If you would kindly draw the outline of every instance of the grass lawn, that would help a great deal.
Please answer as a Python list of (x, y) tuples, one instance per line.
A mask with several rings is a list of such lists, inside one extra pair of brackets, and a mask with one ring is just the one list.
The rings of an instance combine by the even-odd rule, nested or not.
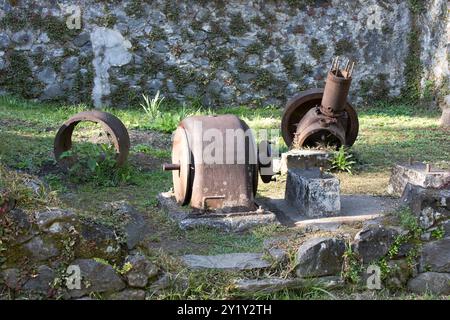
[[(105, 201), (126, 200), (148, 215), (155, 227), (148, 243), (156, 259), (165, 265), (168, 270), (180, 267), (169, 255), (188, 253), (215, 254), (219, 253), (261, 251), (264, 239), (272, 236), (294, 231), (281, 227), (265, 226), (243, 234), (227, 234), (203, 228), (192, 231), (181, 231), (156, 206), (156, 195), (171, 188), (171, 173), (161, 171), (161, 163), (170, 159), (170, 134), (156, 131), (144, 111), (140, 108), (104, 110), (117, 115), (127, 127), (133, 140), (128, 170), (129, 178), (118, 186), (103, 185), (95, 181), (79, 184), (74, 183), (56, 169), (53, 157), (53, 139), (61, 124), (71, 116), (87, 108), (83, 106), (59, 106), (27, 102), (9, 97), (0, 97), (0, 187), (7, 179), (10, 187), (14, 180), (18, 194), (20, 181), (38, 177), (47, 183), (51, 192), (29, 202), (24, 195), (23, 202), (29, 210), (35, 210), (37, 206), (60, 206), (74, 208), (79, 214), (93, 217), (106, 224), (115, 225), (114, 217), (103, 216), (98, 209)], [(394, 163), (412, 158), (417, 160), (436, 163), (443, 167), (450, 167), (450, 131), (438, 127), (439, 111), (420, 108), (408, 105), (382, 103), (359, 110), (360, 132), (352, 151), (358, 162), (353, 174), (339, 173), (343, 193), (385, 195), (390, 169)], [(241, 117), (253, 129), (279, 129), (282, 110), (275, 107), (252, 109), (244, 107), (235, 107), (216, 110), (184, 109), (182, 113), (232, 113)], [(217, 283), (226, 287), (230, 274), (222, 275), (219, 282), (217, 272), (195, 272), (190, 275), (193, 285), (183, 297), (226, 297), (226, 291), (217, 291)], [(329, 295), (320, 290), (311, 290), (293, 295), (288, 293), (275, 296), (279, 298), (325, 298)], [(285, 191), (274, 187), (277, 183), (265, 184), (260, 183), (259, 194), (266, 195)], [(96, 129), (87, 125), (79, 127), (74, 139), (81, 141)], [(182, 109), (174, 107), (165, 111), (175, 115)], [(172, 293), (162, 298), (177, 298), (179, 293)], [(284, 143), (279, 139), (280, 150), (286, 150)], [(200, 283), (209, 283), (200, 288)]]

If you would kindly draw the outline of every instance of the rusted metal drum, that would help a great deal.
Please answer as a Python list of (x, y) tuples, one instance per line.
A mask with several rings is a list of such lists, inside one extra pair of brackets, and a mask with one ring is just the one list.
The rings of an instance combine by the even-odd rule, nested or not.
[(72, 135), (77, 124), (83, 121), (87, 121), (99, 124), (107, 134), (117, 153), (116, 161), (119, 166), (125, 163), (129, 153), (130, 141), (127, 129), (119, 119), (110, 113), (99, 111), (85, 111), (77, 114), (69, 119), (61, 126), (56, 135), (54, 142), (54, 154), (57, 161), (64, 164), (64, 160), (60, 159), (62, 153), (71, 149), (72, 145)]
[[(282, 136), (287, 146), (291, 147), (295, 136), (301, 134), (301, 129), (298, 128), (300, 123), (308, 112), (312, 113), (315, 112), (316, 108), (320, 108), (325, 89), (319, 88), (314, 88), (300, 93), (288, 101), (283, 113), (281, 126)], [(343, 127), (345, 134), (345, 146), (352, 146), (357, 138), (359, 127), (359, 123), (356, 111), (354, 109), (349, 102), (346, 102), (344, 106), (342, 114), (340, 116), (344, 121)], [(332, 129), (337, 134), (336, 141), (341, 141), (342, 130)], [(306, 138), (301, 140), (306, 141)]]
[(183, 205), (190, 204), (192, 208), (203, 211), (210, 210), (217, 212), (239, 212), (256, 210), (254, 198), (257, 189), (258, 179), (258, 160), (255, 140), (246, 123), (233, 115), (222, 115), (218, 116), (194, 116), (183, 119), (174, 134), (172, 153), (172, 164), (164, 164), (163, 170), (173, 170), (173, 179), (174, 191), (177, 202)]

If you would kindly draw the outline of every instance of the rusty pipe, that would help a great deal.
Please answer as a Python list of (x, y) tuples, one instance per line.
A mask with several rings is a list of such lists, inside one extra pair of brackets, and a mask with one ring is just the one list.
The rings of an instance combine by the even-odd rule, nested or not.
[(321, 113), (327, 116), (331, 117), (335, 117), (341, 115), (344, 111), (347, 104), (347, 98), (349, 91), (351, 83), (352, 78), (348, 76), (348, 71), (342, 71), (338, 69), (333, 71), (328, 72), (325, 86), (320, 108)]

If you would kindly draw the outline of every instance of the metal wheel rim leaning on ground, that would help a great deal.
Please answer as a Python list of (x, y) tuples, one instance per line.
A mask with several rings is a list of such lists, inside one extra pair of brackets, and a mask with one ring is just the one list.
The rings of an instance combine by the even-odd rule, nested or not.
[(108, 133), (117, 153), (116, 163), (119, 166), (123, 165), (126, 161), (129, 153), (130, 145), (130, 141), (127, 129), (121, 121), (115, 116), (109, 113), (101, 111), (84, 111), (75, 115), (69, 119), (61, 126), (56, 135), (54, 142), (54, 152), (55, 158), (59, 163), (65, 165), (61, 158), (62, 153), (71, 149), (72, 145), (72, 135), (75, 128), (80, 122), (87, 121), (99, 124)]

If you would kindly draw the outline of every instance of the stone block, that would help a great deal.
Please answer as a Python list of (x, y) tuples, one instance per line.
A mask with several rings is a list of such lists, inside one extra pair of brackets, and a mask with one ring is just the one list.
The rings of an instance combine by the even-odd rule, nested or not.
[(335, 216), (339, 214), (341, 206), (340, 201), (340, 187), (339, 180), (331, 174), (321, 173), (318, 168), (305, 170), (297, 169), (289, 169), (288, 172), (286, 184), (285, 198), (288, 203), (297, 208), (299, 213), (311, 218)]
[(401, 196), (407, 184), (408, 183), (425, 188), (436, 188), (434, 189), (444, 188), (450, 186), (450, 171), (442, 170), (431, 165), (429, 172), (425, 163), (414, 162), (411, 164), (398, 164), (393, 167), (387, 191), (392, 195)]
[(326, 151), (320, 150), (300, 150), (296, 149), (282, 154), (281, 157), (280, 171), (283, 175), (287, 173), (288, 169), (306, 169), (315, 167), (319, 168), (320, 167), (327, 169), (330, 167), (330, 163), (331, 153)]
[(411, 279), (408, 283), (408, 289), (413, 292), (419, 294), (424, 294), (429, 293), (441, 295), (446, 295), (450, 294), (450, 273), (425, 272), (420, 274), (415, 278)]
[(408, 206), (411, 210), (420, 220), (422, 227), (427, 228), (446, 219), (450, 218), (450, 189), (428, 189), (407, 183), (402, 196), (401, 201), (402, 204)]
[(345, 250), (345, 240), (329, 237), (327, 238), (313, 238), (308, 240), (301, 245), (297, 252), (296, 259), (296, 273), (298, 277), (313, 277), (333, 275), (339, 274), (342, 269), (343, 257)]

